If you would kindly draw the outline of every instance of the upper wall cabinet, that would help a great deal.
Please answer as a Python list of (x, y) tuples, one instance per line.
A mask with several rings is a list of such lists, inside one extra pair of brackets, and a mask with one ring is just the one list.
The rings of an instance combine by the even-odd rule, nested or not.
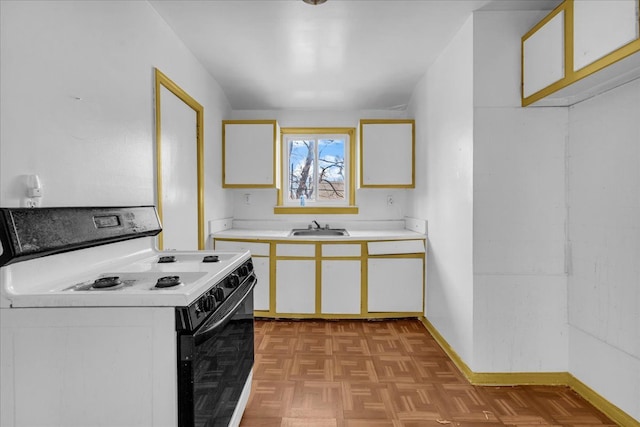
[(360, 188), (415, 188), (415, 121), (399, 119), (393, 120), (360, 120)]
[(222, 122), (223, 177), (222, 182), (224, 188), (276, 188), (277, 152), (277, 145), (279, 129), (276, 120), (227, 120)]
[(523, 43), (523, 97), (527, 98), (558, 81), (564, 78), (565, 74), (564, 36), (565, 30), (565, 11), (561, 9), (554, 14), (549, 15), (539, 24), (539, 28), (528, 37)]
[(522, 105), (551, 106), (567, 106), (603, 92), (640, 76), (640, 23), (639, 18), (640, 0), (566, 0), (522, 37)]

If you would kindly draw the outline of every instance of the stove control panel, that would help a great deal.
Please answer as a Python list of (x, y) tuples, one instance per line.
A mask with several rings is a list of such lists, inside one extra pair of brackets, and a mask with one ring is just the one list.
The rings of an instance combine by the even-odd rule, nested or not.
[(193, 331), (211, 315), (215, 312), (220, 305), (248, 278), (253, 274), (254, 267), (251, 258), (210, 288), (191, 304), (187, 307), (180, 307), (176, 308), (176, 315), (177, 329), (182, 330)]

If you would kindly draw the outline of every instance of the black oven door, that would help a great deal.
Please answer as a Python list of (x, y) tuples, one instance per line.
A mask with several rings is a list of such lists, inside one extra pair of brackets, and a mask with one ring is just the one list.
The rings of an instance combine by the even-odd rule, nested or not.
[(257, 281), (254, 275), (250, 275), (229, 297), (210, 318), (192, 333), (179, 335), (178, 358), (178, 413), (179, 427), (227, 427), (237, 405), (238, 401), (254, 363), (254, 338), (253, 289)]

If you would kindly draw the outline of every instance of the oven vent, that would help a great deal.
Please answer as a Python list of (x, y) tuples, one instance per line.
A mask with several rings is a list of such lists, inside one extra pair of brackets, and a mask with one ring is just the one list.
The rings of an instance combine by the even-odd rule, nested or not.
[(2, 250), (0, 257), (0, 266), (35, 258), (112, 243), (159, 234), (162, 230), (155, 206), (138, 206), (136, 207), (63, 207), (41, 208), (0, 208), (0, 242)]

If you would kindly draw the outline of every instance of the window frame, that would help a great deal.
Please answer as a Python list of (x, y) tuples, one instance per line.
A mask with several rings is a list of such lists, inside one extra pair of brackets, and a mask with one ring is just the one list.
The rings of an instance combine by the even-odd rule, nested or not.
[[(281, 128), (280, 155), (280, 184), (277, 197), (277, 205), (274, 209), (274, 214), (358, 214), (358, 209), (355, 203), (356, 177), (356, 128)], [(289, 165), (287, 140), (293, 135), (306, 136), (317, 136), (346, 135), (345, 148), (345, 184), (346, 201), (338, 203), (334, 202), (312, 202), (303, 207), (294, 202), (285, 202), (285, 192), (288, 196), (288, 163)]]

